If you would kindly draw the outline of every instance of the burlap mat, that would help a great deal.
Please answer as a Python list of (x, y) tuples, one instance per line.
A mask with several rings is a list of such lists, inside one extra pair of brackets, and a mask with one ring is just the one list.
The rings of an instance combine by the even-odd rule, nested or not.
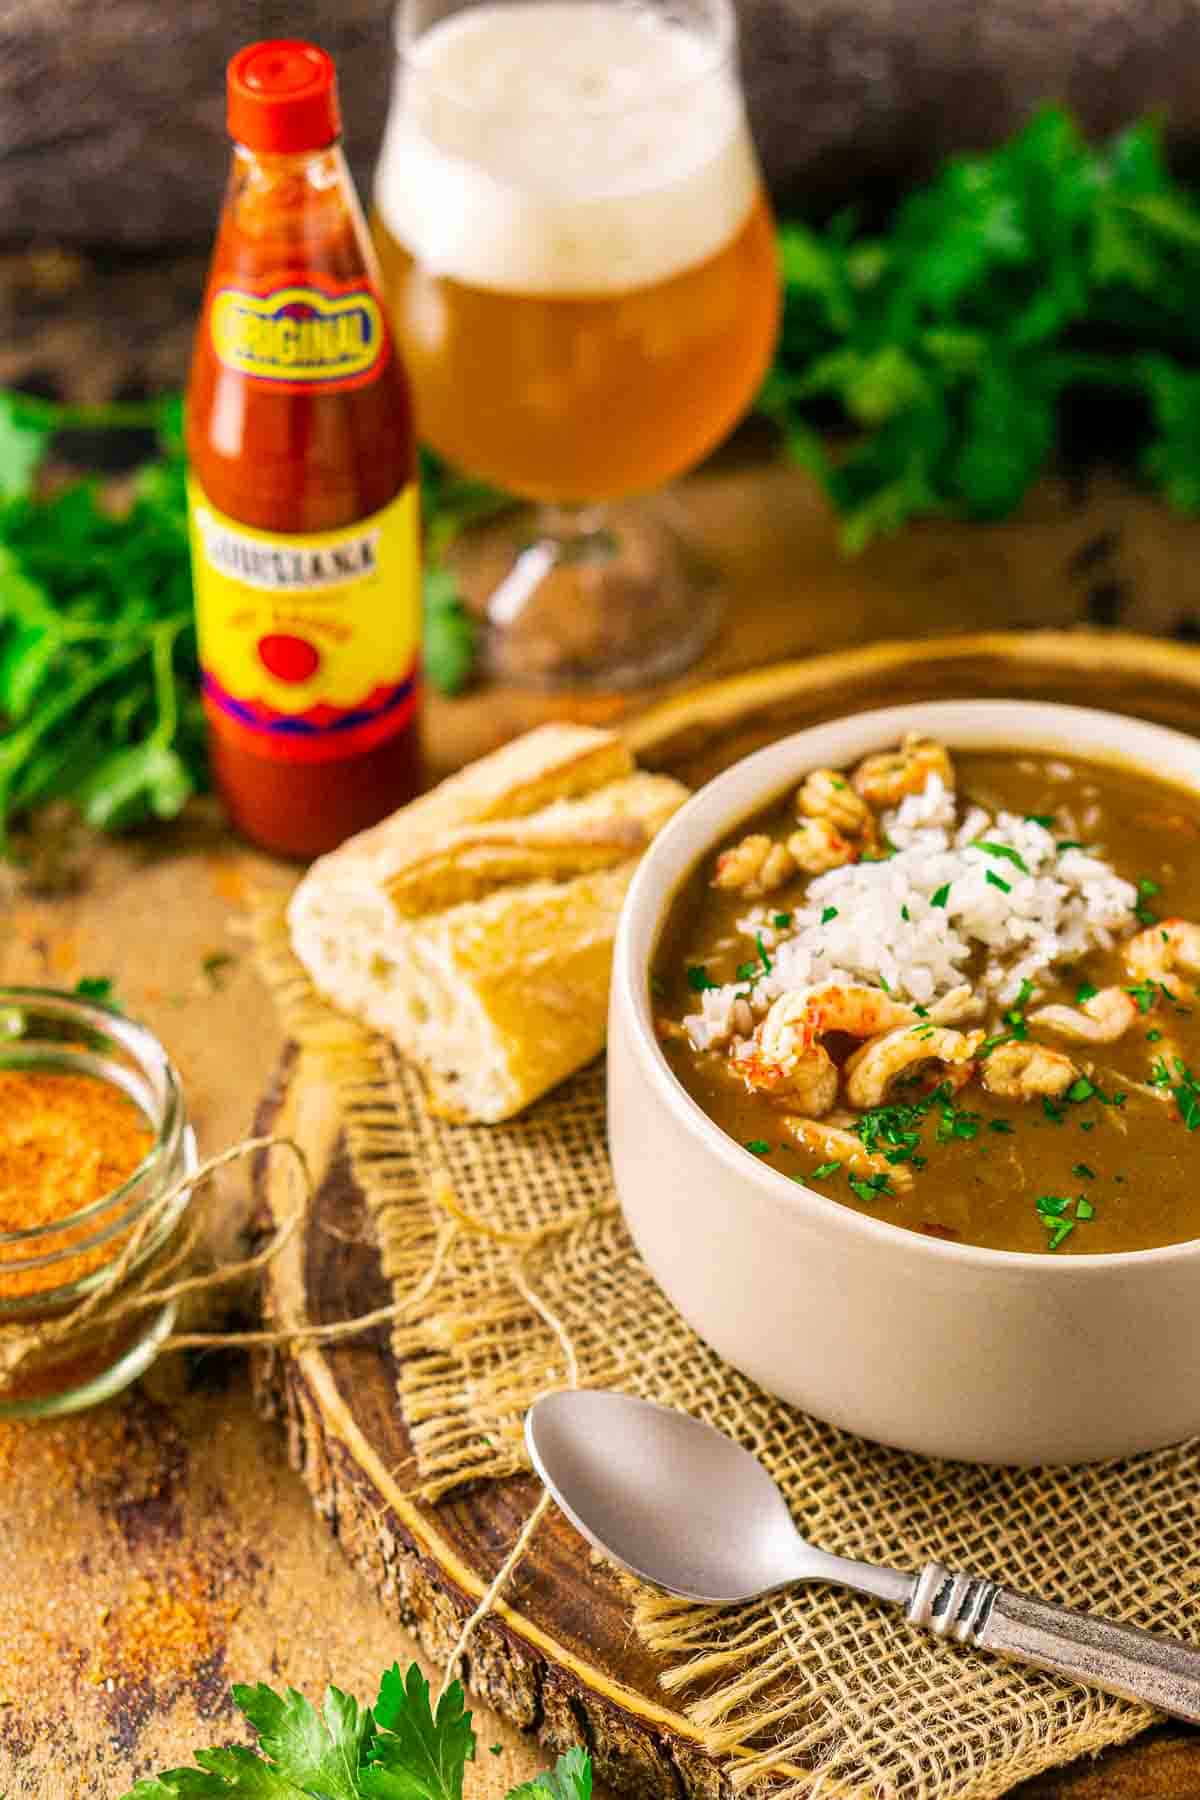
[[(886, 1450), (821, 1424), (773, 1399), (723, 1363), (680, 1319), (641, 1265), (616, 1206), (606, 1154), (602, 1066), (594, 1065), (512, 1124), (487, 1128), (449, 1126), (426, 1116), (418, 1080), (383, 1042), (349, 1026), (314, 997), (276, 914), (259, 919), (262, 962), (292, 1033), (307, 1045), (336, 1045), (329, 1073), (339, 1086), (354, 1173), (375, 1218), (385, 1267), (398, 1299), (421, 1284), (426, 1291), (395, 1334), (401, 1402), (427, 1497), (470, 1479), (503, 1477), (523, 1467), (522, 1412), (539, 1393), (566, 1380), (559, 1327), (572, 1344), (582, 1385), (619, 1387), (704, 1417), (756, 1452), (783, 1488), (800, 1530), (830, 1551), (912, 1568), (929, 1558), (1148, 1628), (1194, 1636), (1200, 1631), (1200, 1572), (1196, 1560), (1200, 1442), (1079, 1471), (1027, 1471), (938, 1463)], [(892, 1610), (821, 1586), (718, 1612), (631, 1586), (634, 1630), (667, 1668), (662, 1682), (698, 1727), (738, 1793), (918, 1800), (997, 1795), (1048, 1766), (1127, 1740), (1152, 1721), (1151, 1711), (938, 1642)], [(1070, 1370), (1047, 1369), (1046, 1380), (1070, 1381)]]

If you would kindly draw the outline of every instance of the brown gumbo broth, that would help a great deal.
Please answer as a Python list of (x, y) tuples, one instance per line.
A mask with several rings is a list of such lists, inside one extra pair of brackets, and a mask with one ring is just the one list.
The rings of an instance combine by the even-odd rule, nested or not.
[[(1063, 757), (964, 752), (953, 755), (959, 819), (971, 803), (1049, 823), (1085, 843), (1137, 889), (1138, 909), (1111, 948), (1096, 947), (1039, 975), (1032, 987), (1004, 1005), (979, 980), (983, 952), (962, 972), (984, 1002), (970, 1022), (980, 1048), (964, 1066), (916, 1065), (890, 1086), (878, 1107), (848, 1105), (846, 1062), (864, 1040), (832, 1030), (820, 1040), (837, 1071), (838, 1097), (825, 1115), (874, 1159), (856, 1175), (846, 1155), (830, 1154), (787, 1121), (804, 1112), (783, 1086), (763, 1086), (741, 1072), (762, 1062), (732, 1063), (762, 1036), (764, 997), (751, 1032), (719, 1046), (696, 1049), (682, 1023), (698, 1009), (697, 985), (743, 982), (746, 995), (773, 954), (736, 926), (755, 905), (784, 920), (803, 905), (814, 874), (795, 870), (764, 893), (719, 887), (714, 881), (718, 852), (705, 855), (675, 896), (653, 961), (652, 1004), (663, 1048), (678, 1079), (708, 1115), (751, 1154), (839, 1203), (918, 1232), (977, 1246), (1063, 1255), (1143, 1249), (1200, 1237), (1200, 997), (1200, 971), (1181, 954), (1165, 982), (1139, 981), (1126, 956), (1130, 939), (1180, 921), (1200, 921), (1200, 806), (1190, 794), (1130, 769)], [(989, 1091), (986, 1064), (1008, 1045), (1033, 1043), (1068, 1059), (1076, 1071), (1061, 1092), (1014, 1095)], [(1029, 1021), (1027, 1015), (1055, 1002), (1073, 1009), (1114, 987), (1131, 997), (1130, 1017), (1114, 1041), (1079, 1041)], [(718, 847), (727, 852), (755, 833), (785, 845), (798, 824), (794, 787)], [(997, 851), (994, 886), (1015, 875)], [(887, 841), (871, 846), (887, 859)]]

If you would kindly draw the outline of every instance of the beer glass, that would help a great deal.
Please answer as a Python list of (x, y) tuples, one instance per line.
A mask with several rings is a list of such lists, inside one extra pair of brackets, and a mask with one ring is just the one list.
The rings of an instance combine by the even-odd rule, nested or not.
[(712, 450), (752, 402), (772, 354), (779, 308), (773, 228), (744, 114), (730, 0), (402, 0), (398, 15), (396, 84), (375, 182), (373, 226), (397, 339), (415, 390), (420, 435), (457, 467), (541, 506), (515, 523), (488, 605), (490, 664), (503, 677), (549, 684), (632, 685), (677, 673), (701, 652), (717, 621), (716, 589), (675, 529), (663, 504), (610, 507), (668, 482)]

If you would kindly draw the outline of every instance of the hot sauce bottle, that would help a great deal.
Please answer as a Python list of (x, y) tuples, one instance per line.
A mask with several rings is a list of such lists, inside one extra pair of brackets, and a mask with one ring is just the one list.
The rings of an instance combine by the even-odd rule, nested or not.
[(415, 439), (407, 383), (391, 339), (371, 245), (339, 144), (340, 123), (333, 63), (323, 51), (305, 42), (277, 40), (247, 46), (228, 65), (228, 106), (233, 162), (195, 345), (187, 402), (192, 558), (204, 696), (214, 777), (238, 830), (270, 850), (304, 858), (324, 851), (411, 799), (419, 781), (417, 708), (420, 601)]

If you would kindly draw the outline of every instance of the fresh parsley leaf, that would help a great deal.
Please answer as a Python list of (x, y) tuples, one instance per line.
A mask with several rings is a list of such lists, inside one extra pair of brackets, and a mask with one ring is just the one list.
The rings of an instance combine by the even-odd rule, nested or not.
[(1072, 1173), (1079, 1178), (1085, 1178), (1091, 1180), (1095, 1179), (1095, 1172), (1087, 1165), (1081, 1162), (1077, 1162), (1072, 1169)]
[(76, 994), (85, 999), (95, 1001), (113, 1008), (118, 1011), (122, 1010), (116, 997), (114, 980), (110, 977), (83, 977), (77, 981), (74, 990)]
[(507, 1800), (591, 1800), (592, 1788), (592, 1767), (590, 1759), (583, 1749), (577, 1746), (559, 1758), (553, 1770), (541, 1774), (510, 1792)]
[(1011, 892), (1011, 883), (998, 876), (993, 870), (989, 869), (985, 871), (985, 882), (1007, 894)]
[(1063, 1218), (1054, 1222), (1047, 1248), (1052, 1252), (1058, 1249), (1065, 1240), (1075, 1230), (1075, 1220)]
[(1081, 1007), (1096, 996), (1100, 990), (1088, 980), (1079, 984), (1075, 996), (1075, 1005)]
[(1084, 1196), (1078, 1196), (1075, 1210), (1077, 1219), (1085, 1222), (1094, 1218), (1095, 1210), (1093, 1203)]
[[(234, 1698), (259, 1735), (258, 1749), (231, 1747), (196, 1751), (194, 1767), (171, 1770), (140, 1780), (123, 1800), (462, 1800), (465, 1765), (475, 1758), (476, 1741), (460, 1682), (453, 1682), (432, 1712), (428, 1684), (415, 1663), (403, 1677), (397, 1664), (383, 1675), (375, 1708), (362, 1709), (354, 1699), (330, 1687), (321, 1714), (294, 1689), (281, 1696), (266, 1686), (234, 1687)], [(513, 1791), (508, 1800), (591, 1800), (592, 1766), (586, 1751), (576, 1746), (560, 1758), (554, 1769)]]
[(791, 926), (793, 916), (791, 912), (776, 912), (772, 918), (772, 923), (775, 929), (780, 930), (786, 930)]
[(1051, 830), (1055, 822), (1053, 815), (1029, 813), (1023, 816), (1027, 822), (1036, 824), (1044, 829)]
[(824, 908), (821, 915), (820, 922), (823, 926), (829, 923), (838, 916), (838, 910), (835, 906), (829, 905)]
[(687, 966), (686, 975), (689, 988), (693, 991), (699, 993), (716, 988), (719, 984), (711, 979), (705, 966), (701, 964), (695, 964)]
[(816, 1180), (825, 1179), (839, 1171), (842, 1166), (841, 1161), (833, 1160), (821, 1164), (808, 1175), (801, 1179)]
[(242, 1747), (200, 1750), (195, 1753), (197, 1766), (165, 1771), (157, 1777), (143, 1778), (124, 1796), (124, 1800), (324, 1800), (324, 1796), (314, 1796), (313, 1791), (300, 1788), (273, 1769), (252, 1751)]
[(460, 1682), (451, 1683), (437, 1705), (436, 1717), (430, 1708), (429, 1685), (414, 1662), (403, 1678), (397, 1663), (383, 1675), (374, 1710), (376, 1733), (369, 1750), (369, 1766), (362, 1771), (360, 1787), (365, 1800), (461, 1800), (465, 1765), (475, 1757), (475, 1740), (470, 1713), (464, 1710), (464, 1693)]
[(1067, 1100), (1076, 1104), (1081, 1103), (1091, 1097), (1098, 1094), (1098, 1090), (1088, 1078), (1081, 1076), (1070, 1085), (1066, 1092)]
[(744, 1148), (756, 1155), (765, 1155), (769, 1153), (771, 1147), (768, 1141), (760, 1139), (745, 1140)]
[(233, 1686), (234, 1701), (259, 1734), (259, 1746), (269, 1765), (303, 1792), (321, 1795), (324, 1800), (360, 1800), (359, 1765), (374, 1728), (370, 1709), (362, 1709), (354, 1699), (332, 1686), (327, 1689), (322, 1716), (295, 1688), (280, 1696), (264, 1684)]
[(997, 1118), (989, 1121), (989, 1129), (993, 1132), (999, 1134), (1012, 1134), (1015, 1128), (1011, 1122), (1006, 1120)]
[(930, 903), (933, 908), (945, 908), (950, 892), (950, 883), (945, 883), (932, 894)]

